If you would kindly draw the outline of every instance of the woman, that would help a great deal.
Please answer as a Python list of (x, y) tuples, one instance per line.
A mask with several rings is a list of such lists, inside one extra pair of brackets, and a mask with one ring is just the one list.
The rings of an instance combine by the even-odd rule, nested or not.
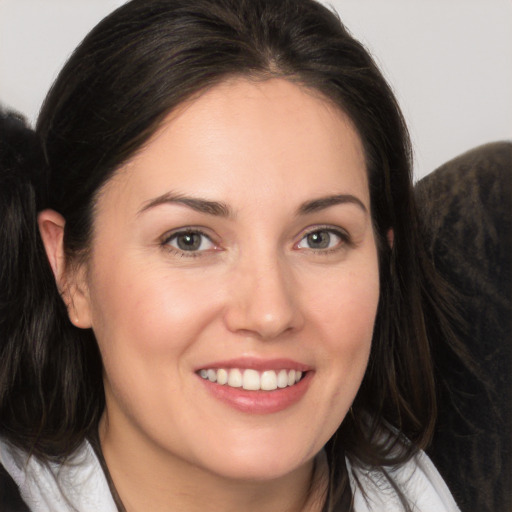
[(2, 291), (1, 461), (31, 510), (327, 510), (457, 510), (453, 498), (421, 448), (429, 441), (435, 418), (435, 395), (431, 374), (428, 336), (446, 333), (425, 331), (424, 310), (434, 311), (444, 326), (434, 283), (420, 249), (411, 186), (409, 144), (406, 129), (392, 93), (365, 49), (350, 36), (333, 13), (311, 0), (133, 0), (109, 16), (90, 33), (65, 66), (45, 101), (36, 128), (43, 147), (45, 174), (42, 186), (24, 185), (21, 199), (4, 198), (5, 208), (17, 225), (7, 231), (3, 246), (12, 248), (2, 274)]

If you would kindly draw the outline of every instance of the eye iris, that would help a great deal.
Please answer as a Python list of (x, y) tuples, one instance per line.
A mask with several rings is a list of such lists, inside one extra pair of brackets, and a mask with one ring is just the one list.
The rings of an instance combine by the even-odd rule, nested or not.
[(330, 241), (330, 234), (326, 231), (318, 231), (307, 235), (307, 240), (309, 247), (317, 249), (324, 249), (329, 247)]
[(201, 242), (201, 236), (196, 233), (184, 233), (186, 234), (179, 235), (176, 240), (178, 247), (182, 250), (187, 251), (191, 251), (199, 249)]

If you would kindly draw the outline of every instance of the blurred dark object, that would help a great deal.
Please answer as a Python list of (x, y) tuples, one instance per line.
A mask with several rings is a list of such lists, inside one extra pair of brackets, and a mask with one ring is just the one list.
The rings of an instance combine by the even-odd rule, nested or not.
[(450, 488), (463, 512), (512, 512), (512, 227), (512, 142), (499, 142), (481, 146), (450, 161), (416, 184), (416, 193), (422, 221), (425, 244), (437, 270), (454, 289), (454, 302), (464, 322), (455, 329), (474, 365), (440, 340), (434, 340), (433, 349), (439, 393), (439, 421), (433, 442), (428, 452)]
[(33, 151), (33, 146), (35, 138), (35, 134), (28, 126), (23, 116), (13, 111), (8, 111), (0, 107), (0, 161), (2, 166), (2, 170), (9, 169), (16, 169), (25, 163), (28, 155)]
[[(41, 180), (40, 166), (38, 162), (40, 151), (35, 133), (27, 124), (23, 116), (11, 111), (7, 111), (0, 107), (0, 211), (5, 211), (4, 202), (13, 192), (14, 188), (18, 186), (17, 182)], [(17, 485), (0, 463), (0, 512), (29, 512), (29, 507), (22, 501)], [(2, 257), (2, 247), (0, 247), (0, 257)]]
[(44, 161), (41, 148), (37, 137), (33, 129), (29, 126), (24, 117), (16, 112), (4, 109), (0, 105), (0, 169), (3, 180), (7, 181), (11, 175), (14, 180), (22, 182), (28, 181), (34, 185), (37, 194), (39, 203), (46, 192), (46, 179), (42, 163)]

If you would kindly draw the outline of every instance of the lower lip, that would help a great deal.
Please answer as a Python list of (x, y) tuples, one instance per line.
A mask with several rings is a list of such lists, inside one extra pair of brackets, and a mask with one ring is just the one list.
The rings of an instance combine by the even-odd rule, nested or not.
[(285, 410), (300, 401), (305, 394), (310, 384), (313, 375), (313, 371), (308, 371), (299, 382), (292, 386), (271, 391), (249, 391), (242, 388), (234, 388), (227, 385), (220, 385), (199, 377), (210, 393), (216, 398), (233, 408), (244, 413), (261, 414), (270, 414)]

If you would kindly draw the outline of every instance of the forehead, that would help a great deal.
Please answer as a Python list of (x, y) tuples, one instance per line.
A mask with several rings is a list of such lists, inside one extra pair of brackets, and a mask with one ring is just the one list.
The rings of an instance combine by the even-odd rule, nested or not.
[(124, 193), (131, 192), (140, 202), (163, 193), (168, 189), (180, 193), (194, 193), (205, 197), (220, 196), (233, 202), (245, 202), (258, 196), (262, 202), (270, 188), (285, 190), (299, 201), (307, 199), (306, 195), (327, 195), (333, 193), (333, 187), (340, 188), (335, 192), (357, 192), (365, 203), (369, 202), (366, 167), (361, 141), (349, 117), (318, 93), (282, 79), (255, 81), (238, 78), (229, 80), (207, 90), (197, 97), (181, 105), (167, 116), (156, 133), (131, 161), (121, 168), (113, 184), (119, 181), (125, 182)]

